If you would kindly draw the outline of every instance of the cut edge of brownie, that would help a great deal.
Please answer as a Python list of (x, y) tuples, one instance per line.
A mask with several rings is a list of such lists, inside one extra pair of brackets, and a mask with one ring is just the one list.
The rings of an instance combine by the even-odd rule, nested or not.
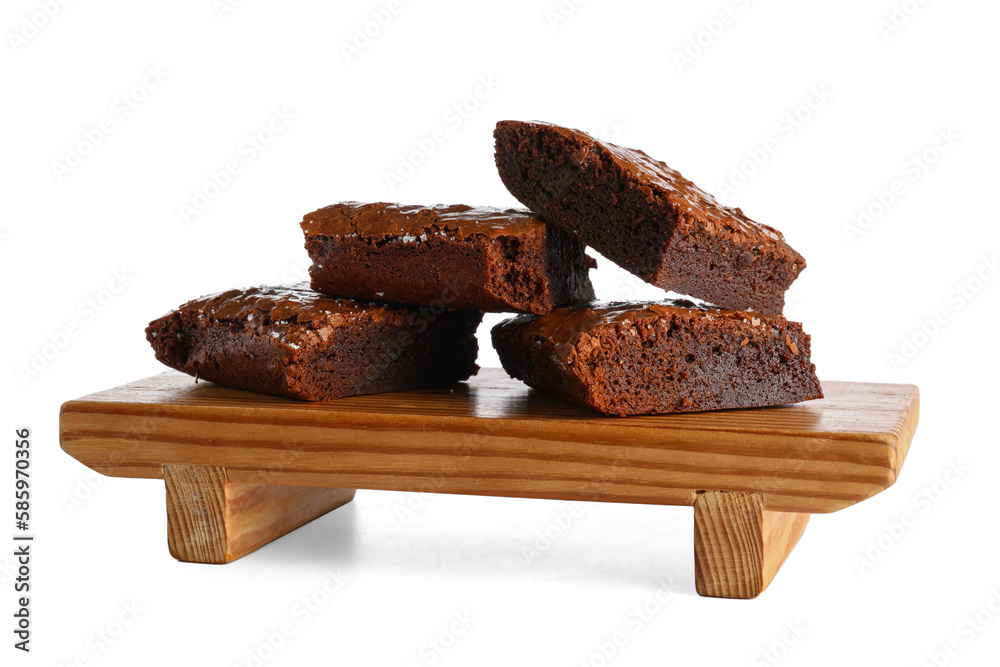
[(503, 235), (496, 237), (497, 243), (488, 245), (488, 263), (496, 267), (507, 266), (507, 271), (489, 271), (489, 294), (496, 299), (498, 306), (497, 312), (507, 312), (511, 309), (534, 314), (547, 314), (555, 308), (593, 300), (595, 293), (589, 277), (589, 270), (596, 267), (596, 261), (585, 253), (585, 246), (574, 237), (558, 227), (545, 225), (543, 240), (532, 236)]
[(602, 142), (583, 132), (543, 122), (500, 121), (495, 130), (497, 168), (506, 187), (523, 204), (536, 212), (545, 221), (562, 227), (616, 263), (651, 284), (734, 310), (753, 310), (774, 316), (782, 312), (785, 292), (805, 267), (805, 259), (785, 242), (780, 232), (749, 219), (740, 209), (725, 207), (673, 169), (639, 151)]
[[(250, 290), (234, 290), (194, 300), (150, 323), (145, 332), (158, 360), (173, 369), (230, 387), (311, 401), (327, 400), (346, 396), (413, 389), (445, 387), (473, 376), (478, 371), (476, 331), (483, 315), (479, 311), (458, 310), (429, 313), (421, 310), (327, 298), (300, 288), (254, 288)], [(291, 292), (310, 302), (307, 308), (281, 297)], [(253, 294), (264, 294), (255, 307)]]
[(498, 324), (492, 331), (493, 343), (508, 374), (532, 387), (556, 395), (600, 413), (618, 415), (658, 414), (772, 406), (822, 398), (822, 388), (810, 359), (810, 338), (799, 324), (780, 317), (761, 317), (757, 314), (702, 308), (684, 300), (659, 303), (593, 304), (589, 307), (558, 309), (548, 316), (521, 315)]

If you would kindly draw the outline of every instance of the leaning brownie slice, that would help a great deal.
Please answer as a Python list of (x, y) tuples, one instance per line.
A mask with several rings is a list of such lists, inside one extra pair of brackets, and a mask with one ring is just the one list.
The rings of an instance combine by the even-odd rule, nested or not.
[(805, 267), (805, 261), (776, 230), (748, 219), (740, 209), (725, 207), (673, 169), (639, 151), (596, 140), (583, 132), (541, 122), (501, 121), (496, 128), (496, 162), (504, 184), (516, 198), (546, 221), (575, 234), (580, 240), (649, 283), (723, 307), (781, 315), (786, 290)]
[(303, 286), (262, 287), (224, 292), (196, 299), (152, 322), (145, 332), (159, 360), (174, 369), (230, 387), (314, 401), (356, 395), (445, 386), (466, 379), (477, 372), (475, 332), (483, 313), (465, 310), (440, 311), (384, 305), (324, 297)]
[(757, 313), (708, 308), (683, 300), (656, 303), (614, 303), (558, 309), (545, 316), (521, 315), (498, 324), (492, 331), (493, 343), (508, 374), (535, 388), (547, 391), (601, 413), (624, 415), (685, 412), (778, 405), (823, 397), (810, 356), (810, 339), (799, 324), (777, 317), (761, 317)]
[(545, 314), (555, 307), (593, 299), (594, 293), (587, 273), (594, 263), (585, 253), (583, 244), (561, 230), (544, 224), (527, 211), (463, 206), (424, 207), (382, 203), (367, 204), (347, 202), (326, 207), (305, 216), (302, 225), (312, 263), (310, 271), (313, 289), (333, 296), (411, 304), (501, 312), (517, 311)]

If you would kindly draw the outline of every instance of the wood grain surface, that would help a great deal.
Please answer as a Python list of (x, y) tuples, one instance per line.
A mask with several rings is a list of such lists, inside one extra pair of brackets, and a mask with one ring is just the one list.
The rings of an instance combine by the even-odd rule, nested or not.
[(878, 493), (896, 481), (918, 421), (918, 391), (913, 385), (824, 382), (825, 399), (773, 408), (623, 418), (598, 415), (530, 389), (496, 369), (484, 369), (475, 379), (449, 390), (411, 391), (309, 403), (229, 389), (172, 371), (63, 404), (60, 427), (62, 449), (87, 466), (111, 476), (162, 478), (164, 464), (226, 467), (230, 483), (356, 488), (681, 505), (693, 505), (699, 490), (758, 492), (766, 510), (819, 513), (841, 509)]
[(218, 466), (165, 465), (163, 471), (166, 491), (168, 526), (168, 544), (171, 555), (181, 561), (219, 564), (231, 562), (352, 500), (355, 494), (354, 489), (304, 487), (234, 483), (229, 481), (226, 469)]
[(698, 494), (694, 506), (694, 518), (695, 578), (697, 591), (701, 596), (746, 599), (756, 597), (767, 588), (805, 530), (811, 514), (765, 511), (762, 494), (739, 492), (706, 492)]

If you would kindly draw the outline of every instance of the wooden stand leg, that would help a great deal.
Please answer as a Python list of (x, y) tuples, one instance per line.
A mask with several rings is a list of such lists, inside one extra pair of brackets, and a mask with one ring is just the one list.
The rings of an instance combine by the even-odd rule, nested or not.
[(353, 499), (356, 490), (349, 489), (230, 483), (225, 467), (188, 465), (163, 465), (166, 490), (169, 547), (171, 555), (181, 561), (218, 564), (231, 562), (247, 554)]
[(807, 513), (776, 512), (763, 509), (763, 496), (758, 493), (708, 491), (700, 493), (694, 503), (696, 589), (701, 596), (747, 599), (756, 597), (767, 587), (801, 536), (810, 517)]

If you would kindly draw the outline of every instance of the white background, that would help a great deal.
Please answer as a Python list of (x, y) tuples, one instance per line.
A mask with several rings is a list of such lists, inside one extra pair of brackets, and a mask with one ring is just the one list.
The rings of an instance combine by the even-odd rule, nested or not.
[[(287, 621), (294, 632), (276, 651), (263, 650), (265, 665), (385, 665), (906, 664), (988, 665), (1000, 654), (1000, 547), (993, 471), (1000, 462), (995, 428), (998, 220), (992, 208), (998, 173), (997, 2), (928, 2), (879, 0), (835, 2), (563, 2), (504, 1), (404, 0), (387, 26), (349, 58), (343, 49), (389, 0), (328, 3), (246, 1), (220, 14), (221, 3), (67, 2), (46, 19), (32, 0), (7, 0), (3, 7), (0, 250), (6, 287), (4, 429), (31, 426), (35, 458), (34, 651), (29, 657), (11, 649), (12, 558), (1, 550), (3, 664), (255, 664), (249, 656)], [(691, 509), (360, 492), (356, 501), (228, 567), (176, 563), (167, 553), (162, 483), (94, 476), (58, 449), (57, 415), (60, 402), (161, 371), (142, 335), (145, 323), (190, 298), (229, 287), (297, 279), (306, 266), (298, 222), (307, 211), (344, 199), (514, 206), (493, 168), (492, 125), (505, 118), (548, 120), (591, 131), (662, 158), (726, 202), (781, 230), (810, 264), (791, 291), (787, 315), (806, 324), (821, 378), (916, 383), (922, 391), (922, 421), (899, 483), (878, 497), (836, 514), (817, 516), (773, 585), (755, 602), (703, 599), (694, 595)], [(604, 260), (593, 277), (602, 298), (658, 296)], [(393, 189), (386, 180), (437, 127), (446, 139)], [(339, 569), (347, 581), (306, 619), (293, 607)], [(276, 111), (293, 117), (253, 150), (246, 141), (268, 127)], [(549, 548), (538, 549), (538, 536), (574, 511), (568, 526)], [(230, 160), (240, 169), (223, 188), (209, 185)], [(609, 659), (600, 650), (617, 631), (627, 640)], [(181, 211), (207, 189), (212, 197), (193, 217)], [(0, 536), (9, 532), (10, 491), (3, 494)], [(473, 618), (459, 636), (449, 637), (456, 613)], [(4, 483), (9, 490), (13, 455), (7, 447)], [(863, 230), (857, 223), (860, 208), (874, 212)], [(483, 364), (496, 360), (484, 336)]]

